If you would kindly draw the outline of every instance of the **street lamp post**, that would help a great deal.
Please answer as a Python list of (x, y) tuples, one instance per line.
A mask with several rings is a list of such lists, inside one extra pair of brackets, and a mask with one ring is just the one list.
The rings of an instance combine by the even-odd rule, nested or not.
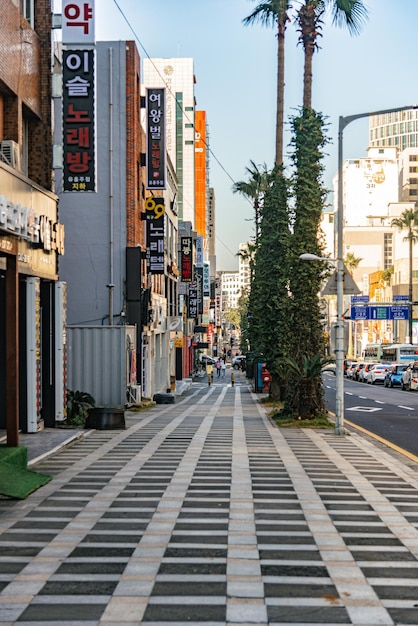
[(340, 435), (345, 434), (344, 423), (344, 372), (343, 368), (344, 360), (344, 331), (343, 308), (343, 300), (344, 290), (343, 286), (344, 276), (344, 266), (342, 256), (342, 247), (341, 249), (341, 255), (335, 259), (326, 257), (321, 257), (315, 254), (305, 253), (300, 255), (301, 260), (316, 260), (331, 263), (336, 265), (337, 299), (337, 315), (335, 343), (336, 365), (336, 399), (335, 422), (334, 433)]

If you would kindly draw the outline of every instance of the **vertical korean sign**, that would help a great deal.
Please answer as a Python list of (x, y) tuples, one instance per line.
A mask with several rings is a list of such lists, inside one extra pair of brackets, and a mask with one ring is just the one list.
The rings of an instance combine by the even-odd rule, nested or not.
[[(96, 191), (95, 140), (95, 111), (94, 104), (95, 88), (94, 77), (95, 11), (94, 0), (62, 0), (62, 41), (64, 45), (63, 57), (63, 191), (79, 192)], [(83, 45), (83, 49), (76, 48)]]
[(166, 189), (166, 167), (165, 128), (165, 88), (147, 88), (146, 93), (147, 129), (146, 175), (146, 189), (151, 190), (161, 190)]
[(192, 246), (192, 237), (181, 237), (181, 247), (180, 251), (181, 257), (181, 282), (191, 282), (193, 278), (193, 269)]
[(155, 274), (164, 274), (164, 244), (165, 224), (164, 220), (165, 210), (164, 198), (156, 198), (152, 197), (147, 199), (146, 203), (147, 237), (147, 267), (148, 273)]
[(94, 106), (94, 50), (63, 50), (63, 187), (64, 191), (78, 192), (95, 191), (95, 129)]

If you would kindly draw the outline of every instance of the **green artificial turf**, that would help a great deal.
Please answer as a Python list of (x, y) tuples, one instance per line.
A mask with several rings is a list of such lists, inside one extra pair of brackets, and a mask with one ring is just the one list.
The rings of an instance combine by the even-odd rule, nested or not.
[(51, 480), (51, 476), (36, 472), (27, 468), (27, 448), (23, 446), (13, 447), (9, 447), (4, 444), (0, 444), (0, 494), (11, 498), (20, 499), (24, 499), (31, 493)]

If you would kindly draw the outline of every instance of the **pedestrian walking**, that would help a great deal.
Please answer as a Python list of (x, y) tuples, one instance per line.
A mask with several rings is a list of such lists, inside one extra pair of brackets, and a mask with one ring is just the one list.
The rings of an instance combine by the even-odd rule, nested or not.
[(223, 360), (221, 364), (221, 374), (222, 378), (225, 378), (226, 366), (226, 364), (224, 360)]
[(216, 363), (217, 378), (218, 377), (220, 377), (221, 371), (221, 362), (219, 358)]

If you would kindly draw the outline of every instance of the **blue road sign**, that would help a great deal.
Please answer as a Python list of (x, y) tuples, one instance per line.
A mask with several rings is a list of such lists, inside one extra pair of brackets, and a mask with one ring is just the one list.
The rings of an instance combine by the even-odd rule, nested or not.
[(352, 296), (351, 297), (351, 303), (367, 303), (369, 300), (369, 296), (367, 295), (354, 295)]
[(357, 306), (351, 307), (351, 319), (354, 320), (409, 320), (409, 305), (395, 305), (387, 306), (381, 305), (383, 306)]
[(393, 299), (394, 302), (399, 301), (407, 301), (409, 300), (409, 296), (405, 295), (395, 295), (394, 294)]

